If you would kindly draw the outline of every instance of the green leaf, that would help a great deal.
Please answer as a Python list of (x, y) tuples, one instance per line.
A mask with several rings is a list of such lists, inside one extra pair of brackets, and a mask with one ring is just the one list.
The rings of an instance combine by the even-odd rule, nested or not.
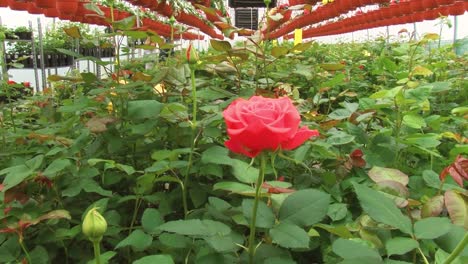
[(164, 105), (161, 103), (155, 100), (139, 100), (135, 101), (129, 101), (128, 104), (128, 118), (133, 119), (152, 119), (157, 118)]
[(191, 220), (182, 220), (170, 221), (163, 224), (157, 228), (163, 231), (170, 232), (182, 235), (201, 236), (213, 236), (217, 234), (226, 235), (230, 233), (231, 229), (226, 225), (220, 222), (216, 221), (209, 220), (189, 219)]
[(263, 263), (264, 264), (297, 264), (297, 262), (292, 259), (284, 257), (275, 257), (271, 258), (267, 258)]
[(229, 150), (226, 148), (219, 146), (213, 146), (204, 151), (202, 155), (201, 160), (203, 163), (210, 163), (224, 165), (232, 165), (233, 161), (233, 159), (229, 157)]
[(327, 215), (333, 220), (331, 221), (337, 221), (342, 219), (346, 217), (347, 213), (347, 206), (346, 204), (338, 203), (334, 203), (336, 204), (331, 204), (328, 209)]
[(63, 29), (66, 34), (71, 37), (74, 38), (78, 39), (82, 37), (81, 36), (80, 30), (77, 26), (73, 26), (71, 27), (65, 28)]
[(212, 39), (210, 39), (210, 43), (213, 48), (214, 49), (218, 51), (224, 52), (228, 52), (228, 51), (232, 50), (232, 48), (231, 44), (227, 41), (223, 41)]
[(256, 168), (245, 162), (236, 159), (232, 159), (232, 162), (233, 174), (240, 182), (247, 183), (255, 183), (259, 175), (259, 170)]
[(330, 71), (334, 71), (341, 70), (345, 68), (345, 65), (338, 63), (323, 63), (318, 65), (325, 70)]
[(279, 216), (280, 221), (292, 223), (301, 226), (301, 227), (310, 226), (322, 220), (327, 213), (330, 200), (330, 195), (314, 189), (303, 189), (305, 190), (300, 190), (293, 193), (286, 198), (280, 207)]
[(4, 188), (3, 189), (4, 192), (14, 187), (19, 184), (24, 180), (26, 179), (34, 173), (34, 171), (25, 165), (18, 165), (12, 167), (6, 168), (0, 171), (0, 175), (5, 174), (6, 174), (3, 183)]
[(238, 250), (239, 248), (237, 244), (242, 244), (244, 240), (237, 241), (233, 238), (232, 233), (228, 235), (216, 235), (202, 238), (210, 245), (210, 246), (218, 252), (234, 252)]
[(84, 7), (89, 10), (92, 11), (93, 11), (97, 14), (101, 16), (104, 16), (104, 13), (96, 4), (92, 3), (88, 3), (84, 4)]
[(139, 229), (133, 231), (130, 235), (123, 240), (118, 243), (115, 248), (117, 249), (123, 247), (130, 246), (136, 251), (142, 251), (149, 247), (151, 244), (153, 240), (152, 236), (149, 235)]
[(326, 143), (333, 145), (342, 145), (350, 143), (354, 141), (356, 136), (350, 135), (344, 132), (339, 131), (334, 133), (329, 137), (327, 138)]
[(287, 223), (280, 223), (280, 224), (269, 230), (269, 232), (272, 238), (273, 242), (283, 247), (288, 248), (308, 248), (310, 239), (306, 231), (300, 227), (296, 225)]
[(314, 43), (315, 42), (306, 42), (304, 43), (299, 43), (292, 48), (291, 51), (297, 51), (301, 52), (309, 49)]
[(409, 262), (397, 260), (389, 259), (388, 258), (384, 260), (384, 264), (412, 264), (412, 262)]
[(332, 248), (333, 252), (339, 256), (345, 259), (358, 259), (362, 258), (375, 261), (380, 264), (381, 258), (378, 252), (367, 245), (365, 241), (361, 240), (351, 240), (339, 238), (333, 243)]
[[(435, 239), (434, 242), (442, 249), (447, 252), (453, 252), (458, 245), (463, 239), (467, 231), (462, 227), (456, 225), (452, 225), (452, 227), (450, 231), (446, 234), (440, 237)], [(461, 251), (460, 256), (461, 256), (465, 258), (468, 258), (468, 247), (466, 247)]]
[(455, 225), (462, 226), (466, 229), (468, 229), (468, 207), (467, 198), (461, 194), (458, 193), (452, 190), (447, 190), (444, 195), (445, 201), (445, 205), (449, 214), (451, 220)]
[(404, 140), (405, 143), (418, 145), (424, 148), (433, 148), (437, 147), (441, 143), (438, 139), (440, 135), (433, 133), (429, 133), (427, 134), (418, 134), (408, 135)]
[(336, 226), (323, 224), (319, 223), (320, 224), (315, 224), (314, 227), (317, 227), (325, 230), (330, 233), (338, 236), (342, 238), (352, 238), (354, 237), (350, 231), (349, 231), (347, 226), (343, 225), (340, 225)]
[(213, 190), (221, 190), (228, 191), (234, 193), (246, 195), (252, 195), (256, 192), (255, 191), (253, 187), (248, 185), (236, 182), (220, 182), (215, 184), (214, 183)]
[(44, 247), (40, 246), (36, 246), (30, 253), (29, 252), (31, 259), (34, 259), (34, 263), (39, 264), (46, 264), (50, 263), (49, 256), (47, 251)]
[(44, 159), (44, 155), (40, 154), (42, 155), (37, 155), (34, 157), (26, 161), (25, 164), (28, 167), (32, 170), (36, 170), (40, 168), (42, 164)]
[(327, 116), (330, 118), (336, 120), (340, 120), (349, 118), (353, 113), (347, 109), (336, 109)]
[(403, 232), (408, 234), (412, 234), (412, 225), (410, 220), (407, 216), (403, 215), (392, 200), (388, 198), (383, 194), (377, 191), (371, 189), (363, 185), (353, 183), (355, 190), (361, 205), (363, 209), (370, 217), (379, 222), (398, 228)]
[[(257, 210), (256, 223), (256, 227), (263, 228), (270, 228), (274, 226), (275, 221), (275, 217), (272, 211), (272, 209), (267, 206), (263, 201), (259, 201)], [(248, 220), (250, 223), (252, 218), (252, 213), (254, 201), (253, 199), (244, 199), (242, 202), (242, 211), (244, 215)]]
[(415, 76), (429, 76), (433, 74), (433, 72), (425, 67), (421, 66), (416, 66), (412, 71), (412, 73), (411, 74)]
[(121, 20), (112, 22), (112, 25), (115, 30), (129, 30), (134, 27), (135, 27), (136, 23), (136, 17), (134, 16), (130, 16)]
[(184, 248), (189, 247), (187, 246), (191, 244), (192, 240), (188, 237), (182, 235), (167, 233), (162, 233), (159, 237), (159, 241), (164, 245), (168, 247), (177, 249)]
[(418, 115), (410, 114), (406, 114), (408, 115), (403, 116), (403, 124), (412, 128), (419, 129), (420, 129), (427, 126), (426, 122), (425, 122), (424, 118)]
[(283, 47), (279, 47), (277, 46), (278, 47), (273, 47), (271, 51), (272, 56), (275, 56), (273, 57), (278, 58), (287, 54), (288, 54), (289, 50), (287, 48)]
[(163, 225), (164, 221), (161, 215), (157, 209), (152, 208), (148, 208), (144, 211), (141, 222), (144, 230), (144, 231), (150, 234), (156, 234), (160, 232), (158, 228), (162, 223)]
[(70, 160), (66, 159), (59, 159), (55, 160), (44, 170), (43, 175), (48, 177), (49, 178), (54, 178), (57, 174), (65, 169), (69, 166), (71, 165), (71, 164)]
[(434, 239), (443, 235), (449, 232), (451, 228), (451, 224), (449, 218), (433, 217), (428, 217), (417, 221), (414, 225), (414, 233), (417, 239)]
[(409, 181), (409, 177), (405, 174), (399, 170), (390, 168), (387, 168), (375, 166), (368, 172), (369, 177), (375, 182), (377, 183), (385, 181), (392, 181), (400, 183), (405, 186), (407, 185)]
[(187, 106), (184, 105), (179, 103), (169, 103), (164, 105), (160, 114), (160, 117), (165, 119), (170, 122), (173, 123), (184, 121), (188, 118)]
[(81, 77), (85, 83), (90, 84), (97, 81), (98, 79), (96, 75), (92, 73), (86, 72), (82, 72), (84, 73), (80, 73)]
[(108, 197), (112, 196), (112, 191), (104, 190), (98, 183), (91, 179), (87, 178), (83, 179), (81, 179), (76, 182), (73, 182), (70, 186), (69, 184), (68, 188), (62, 191), (62, 196), (65, 197), (73, 197), (77, 195), (83, 190), (88, 193), (94, 192), (103, 196), (108, 196)]
[[(100, 256), (100, 260), (102, 264), (108, 263), (110, 259), (114, 257), (117, 253), (113, 251), (108, 251), (106, 252), (101, 254)], [(89, 261), (88, 260), (87, 264), (95, 264), (96, 262), (96, 260), (94, 259)]]
[(434, 217), (439, 215), (443, 210), (444, 206), (444, 196), (442, 195), (437, 195), (427, 200), (429, 201), (426, 201), (421, 209), (421, 216), (424, 218), (434, 216)]
[(385, 247), (389, 256), (392, 255), (403, 255), (413, 250), (414, 249), (419, 247), (419, 243), (415, 240), (410, 238), (404, 237), (396, 237), (391, 239), (386, 242)]
[(139, 259), (133, 262), (133, 264), (174, 264), (174, 262), (171, 256), (169, 255), (149, 255), (151, 256), (146, 256)]

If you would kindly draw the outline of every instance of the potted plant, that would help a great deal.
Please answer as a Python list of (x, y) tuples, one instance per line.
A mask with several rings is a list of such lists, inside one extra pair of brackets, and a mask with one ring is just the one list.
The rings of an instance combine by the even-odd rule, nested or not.
[(18, 39), (23, 40), (31, 40), (32, 38), (32, 31), (28, 28), (24, 26), (20, 26), (20, 27), (15, 28), (14, 33), (17, 37), (18, 35)]
[(17, 39), (18, 37), (14, 34), (14, 30), (10, 28), (8, 28), (4, 26), (0, 25), (0, 32), (3, 32), (5, 35), (5, 39)]

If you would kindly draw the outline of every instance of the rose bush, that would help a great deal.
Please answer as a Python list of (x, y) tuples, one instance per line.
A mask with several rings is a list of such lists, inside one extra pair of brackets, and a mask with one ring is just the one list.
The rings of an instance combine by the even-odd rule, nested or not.
[(223, 114), (227, 127), (227, 132), (230, 139), (225, 142), (226, 147), (235, 153), (239, 153), (251, 157), (257, 156), (261, 151), (268, 150), (274, 151), (280, 148), (284, 150), (290, 150), (299, 146), (305, 141), (311, 137), (315, 137), (319, 135), (318, 130), (311, 130), (305, 126), (299, 128), (300, 116), (297, 110), (288, 97), (284, 97), (276, 99), (254, 96), (247, 100), (240, 98), (234, 101), (224, 110)]

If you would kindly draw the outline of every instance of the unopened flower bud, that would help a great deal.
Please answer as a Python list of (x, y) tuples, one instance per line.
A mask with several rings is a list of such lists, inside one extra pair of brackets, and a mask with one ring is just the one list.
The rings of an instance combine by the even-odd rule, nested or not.
[(97, 208), (93, 208), (88, 211), (83, 221), (82, 228), (82, 230), (83, 234), (88, 237), (89, 240), (93, 242), (99, 242), (102, 238), (107, 229), (107, 223), (105, 219), (99, 212)]
[(169, 24), (172, 25), (174, 25), (176, 21), (176, 20), (174, 16), (171, 16), (169, 20)]
[(199, 57), (197, 51), (193, 48), (192, 43), (190, 43), (188, 49), (187, 47), (186, 54), (187, 62), (190, 64), (197, 64), (199, 60)]

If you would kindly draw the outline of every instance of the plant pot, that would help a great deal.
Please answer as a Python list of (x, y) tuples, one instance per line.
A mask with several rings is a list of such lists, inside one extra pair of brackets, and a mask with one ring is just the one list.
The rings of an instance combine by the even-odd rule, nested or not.
[(74, 14), (62, 13), (59, 12), (58, 18), (62, 20), (67, 20), (72, 21), (74, 17)]
[(35, 0), (34, 2), (36, 6), (36, 7), (41, 8), (55, 8), (56, 6), (56, 1), (50, 0)]
[(440, 6), (445, 5), (449, 5), (453, 4), (455, 0), (436, 0), (437, 4)]
[(56, 8), (47, 8), (46, 10), (45, 8), (43, 12), (46, 17), (48, 17), (55, 18), (59, 16), (59, 14)]
[(425, 6), (424, 8), (423, 3), (422, 1), (411, 1), (410, 4), (411, 10), (413, 13), (425, 10)]
[(15, 35), (18, 36), (18, 39), (23, 40), (31, 40), (32, 38), (32, 32), (15, 32)]
[(448, 6), (443, 6), (441, 7), (440, 7), (436, 10), (438, 11), (440, 15), (444, 16), (448, 16), (450, 11)]
[(438, 6), (437, 1), (422, 1), (423, 6), (426, 10), (429, 9), (433, 9), (437, 7)]
[(77, 12), (78, 8), (79, 5), (77, 0), (56, 0), (56, 8), (59, 13), (60, 14), (73, 15)]
[(14, 0), (8, 0), (8, 5), (11, 10), (23, 11), (27, 10), (28, 4), (27, 2), (18, 2)]
[(27, 10), (29, 14), (43, 14), (43, 10), (42, 9), (37, 7), (33, 2), (29, 2), (28, 5), (28, 6)]
[(465, 11), (465, 4), (467, 3), (461, 2), (455, 2), (455, 4), (449, 7), (449, 14), (454, 16), (463, 15)]

